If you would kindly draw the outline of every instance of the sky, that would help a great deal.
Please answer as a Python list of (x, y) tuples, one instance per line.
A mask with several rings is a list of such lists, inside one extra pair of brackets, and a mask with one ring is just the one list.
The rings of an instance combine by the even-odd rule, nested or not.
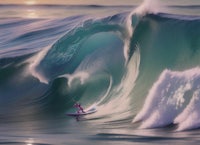
[(0, 0), (0, 4), (25, 4), (29, 5), (36, 4), (64, 4), (68, 5), (72, 4), (70, 5), (79, 4), (87, 4), (85, 5), (89, 4), (104, 5), (132, 5), (139, 4), (144, 0)]
[(0, 4), (24, 4), (28, 5), (41, 4), (56, 4), (63, 5), (61, 4), (68, 5), (82, 5), (80, 4), (87, 5), (138, 5), (142, 3), (144, 1), (149, 1), (147, 2), (152, 3), (158, 1), (159, 1), (163, 3), (168, 5), (172, 4), (181, 5), (200, 5), (200, 0), (0, 0)]

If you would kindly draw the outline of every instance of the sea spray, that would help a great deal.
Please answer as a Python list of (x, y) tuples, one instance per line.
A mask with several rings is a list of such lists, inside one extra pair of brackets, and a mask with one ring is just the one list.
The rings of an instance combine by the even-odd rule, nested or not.
[(134, 9), (132, 13), (135, 13), (141, 15), (139, 16), (143, 16), (147, 14), (157, 14), (157, 13), (162, 11), (163, 7), (162, 3), (160, 2), (162, 1), (156, 0), (144, 0), (140, 6), (138, 6), (135, 10)]
[[(199, 123), (195, 121), (192, 123), (190, 118), (198, 118), (197, 113), (195, 113), (198, 109), (199, 99), (197, 98), (198, 94), (200, 74), (200, 68), (196, 68), (190, 69), (182, 72), (178, 71), (164, 70), (158, 79), (150, 90), (145, 101), (144, 105), (142, 109), (136, 116), (132, 121), (135, 122), (142, 120), (142, 124), (141, 124), (140, 128), (149, 128), (162, 127), (170, 124), (174, 122), (179, 123), (181, 122), (180, 126), (178, 130), (184, 129), (184, 124), (187, 124), (187, 128), (191, 128), (193, 126), (197, 127)], [(185, 108), (191, 98), (192, 99), (186, 109)], [(184, 123), (184, 121), (187, 115), (189, 115)], [(184, 112), (181, 114), (182, 110)], [(182, 114), (179, 116), (177, 115)]]

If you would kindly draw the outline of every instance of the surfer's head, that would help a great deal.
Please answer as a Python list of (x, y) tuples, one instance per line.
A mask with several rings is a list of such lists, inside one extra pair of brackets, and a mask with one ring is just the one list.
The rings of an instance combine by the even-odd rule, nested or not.
[(76, 107), (78, 107), (82, 104), (78, 103), (75, 103), (74, 106)]

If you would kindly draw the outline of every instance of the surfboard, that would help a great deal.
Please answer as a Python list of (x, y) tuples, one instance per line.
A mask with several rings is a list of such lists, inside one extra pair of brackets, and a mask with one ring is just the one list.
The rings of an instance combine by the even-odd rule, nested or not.
[(82, 116), (94, 113), (97, 111), (96, 108), (92, 108), (88, 110), (83, 113), (84, 112), (76, 113), (78, 112), (72, 113), (68, 113), (65, 115), (69, 116), (72, 116), (77, 117), (78, 116)]

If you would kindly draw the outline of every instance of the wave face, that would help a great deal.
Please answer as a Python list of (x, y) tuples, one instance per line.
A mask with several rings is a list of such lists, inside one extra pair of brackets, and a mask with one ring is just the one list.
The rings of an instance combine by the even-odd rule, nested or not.
[[(124, 25), (127, 13), (123, 13), (95, 20), (84, 16), (76, 16), (57, 20), (35, 19), (20, 19), (16, 18), (11, 20), (3, 19), (2, 26), (5, 30), (5, 34), (1, 37), (6, 37), (6, 28), (15, 32), (15, 34), (9, 37), (2, 42), (1, 65), (1, 70), (2, 86), (1, 93), (3, 97), (2, 104), (2, 115), (4, 116), (4, 108), (9, 115), (5, 115), (8, 120), (21, 118), (15, 116), (23, 116), (29, 120), (29, 116), (34, 116), (36, 121), (43, 116), (63, 114), (72, 107), (75, 101), (81, 101), (85, 107), (96, 104), (97, 105), (103, 102), (107, 102), (116, 93), (121, 91), (116, 91), (111, 95), (110, 93), (117, 88), (121, 89), (122, 85), (118, 87), (126, 77), (124, 75), (127, 71), (126, 65), (127, 57), (127, 53), (124, 49), (128, 41), (128, 33)], [(17, 108), (15, 113), (9, 113), (14, 109), (8, 106), (13, 106)], [(17, 29), (26, 29), (20, 33)], [(10, 28), (13, 24), (16, 28)], [(30, 27), (29, 31), (25, 30)]]
[[(182, 138), (189, 137), (185, 144), (196, 138), (189, 134), (185, 136), (180, 133), (184, 130), (196, 129), (200, 127), (199, 103), (200, 91), (200, 62), (200, 20), (199, 16), (188, 16), (155, 11), (154, 6), (148, 8), (144, 6), (131, 12), (126, 11), (113, 15), (105, 14), (107, 9), (115, 11), (117, 7), (77, 6), (82, 9), (97, 8), (103, 10), (103, 16), (92, 16), (85, 13), (73, 16), (54, 18), (38, 18), (10, 17), (0, 19), (0, 62), (0, 120), (3, 127), (1, 129), (2, 143), (19, 144), (29, 143), (44, 144), (63, 144), (67, 143), (76, 144), (84, 143), (88, 144), (92, 141), (101, 141), (105, 144), (117, 141), (128, 143), (132, 142), (157, 143), (170, 142), (175, 144)], [(93, 114), (81, 118), (80, 123), (64, 114), (75, 111), (73, 104), (79, 101), (86, 110), (94, 106), (98, 111)], [(53, 9), (57, 10), (61, 7), (63, 11), (67, 6), (38, 6), (33, 8), (49, 10)], [(191, 6), (187, 7), (171, 6), (170, 9), (190, 9)], [(164, 130), (156, 130), (153, 137), (150, 129), (161, 128)], [(46, 142), (46, 138), (52, 138), (51, 135), (57, 137)], [(13, 137), (18, 129), (19, 138)], [(4, 5), (3, 9), (16, 6)], [(30, 136), (24, 136), (28, 129)], [(118, 6), (117, 9), (128, 8)], [(21, 8), (25, 6), (17, 5)]]

